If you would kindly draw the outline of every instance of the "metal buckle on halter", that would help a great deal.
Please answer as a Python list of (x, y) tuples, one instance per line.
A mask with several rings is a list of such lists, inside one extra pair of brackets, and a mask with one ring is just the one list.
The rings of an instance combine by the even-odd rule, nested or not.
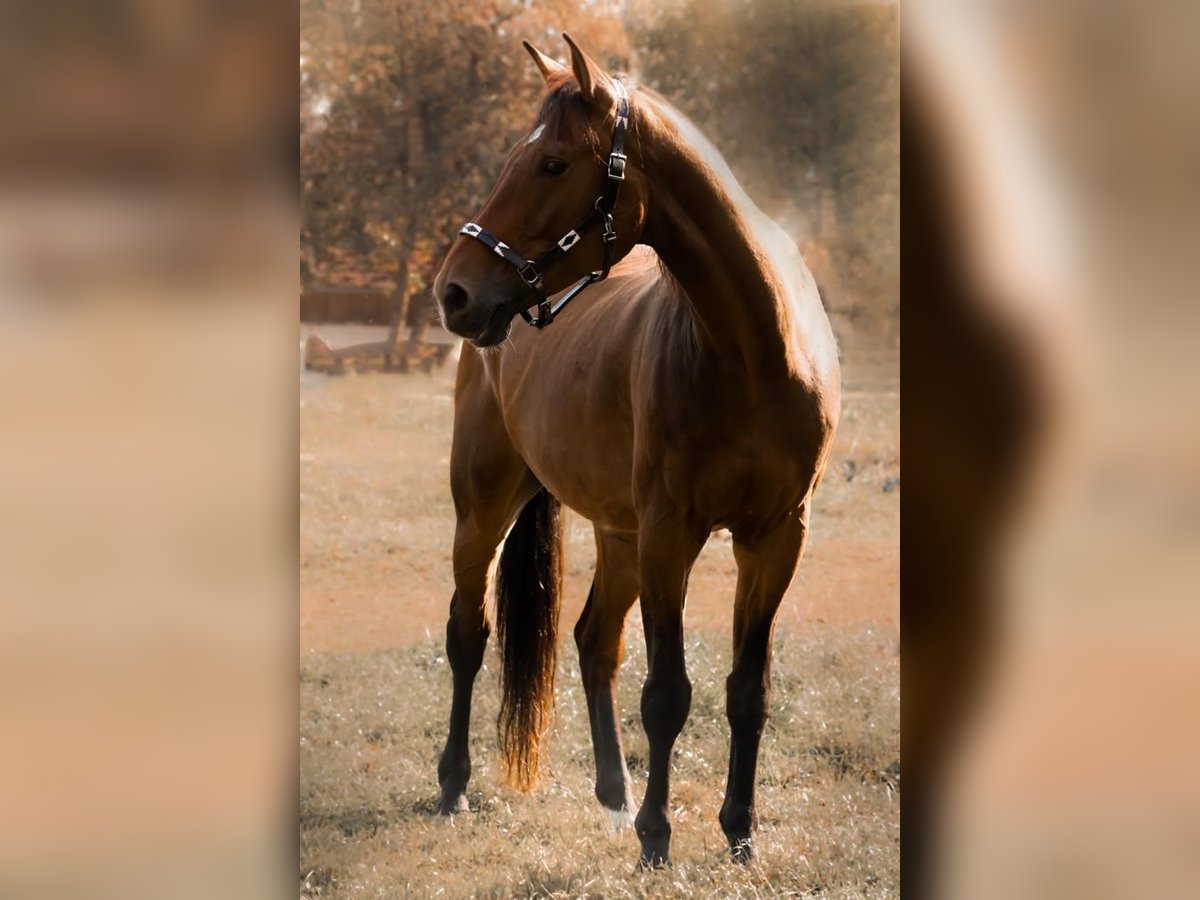
[(623, 153), (614, 151), (609, 155), (608, 166), (608, 177), (613, 180), (620, 181), (624, 180), (627, 156)]
[(528, 286), (533, 287), (541, 281), (542, 274), (534, 261), (528, 260), (523, 266), (519, 268), (519, 274), (522, 279)]
[(611, 214), (605, 214), (604, 229), (602, 236), (602, 240), (607, 243), (616, 240), (617, 236), (615, 229), (613, 217)]

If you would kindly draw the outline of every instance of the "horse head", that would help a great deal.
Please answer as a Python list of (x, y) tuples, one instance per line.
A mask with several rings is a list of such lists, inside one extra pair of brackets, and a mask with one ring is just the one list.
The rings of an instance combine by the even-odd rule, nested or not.
[(626, 124), (620, 114), (625, 91), (615, 78), (581, 51), (566, 34), (572, 67), (564, 67), (526, 42), (525, 47), (544, 78), (547, 90), (534, 125), (517, 141), (481, 210), (452, 246), (434, 282), (434, 296), (446, 328), (483, 348), (501, 343), (509, 333), (513, 318), (553, 294), (592, 273), (604, 272), (638, 242), (645, 219), (647, 184), (644, 174), (618, 158), (620, 203), (612, 186), (614, 140), (623, 140)]

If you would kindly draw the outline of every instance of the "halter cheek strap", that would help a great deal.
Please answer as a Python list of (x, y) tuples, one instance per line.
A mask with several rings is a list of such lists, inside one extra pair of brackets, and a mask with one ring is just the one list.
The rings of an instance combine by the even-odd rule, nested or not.
[[(537, 299), (538, 313), (535, 318), (525, 308), (519, 312), (527, 323), (540, 329), (550, 324), (563, 308), (589, 285), (606, 279), (615, 260), (615, 244), (617, 236), (614, 224), (614, 215), (621, 184), (625, 177), (626, 157), (624, 148), (629, 116), (629, 99), (624, 86), (614, 78), (612, 82), (617, 98), (617, 114), (614, 126), (604, 188), (594, 205), (575, 226), (535, 260), (527, 259), (485, 228), (470, 221), (461, 228), (459, 234), (474, 238), (517, 269), (522, 279)], [(585, 235), (598, 225), (602, 226), (602, 237), (604, 254), (603, 269), (589, 273), (573, 285), (553, 306), (543, 291), (543, 277), (547, 267), (557, 261), (575, 247)]]

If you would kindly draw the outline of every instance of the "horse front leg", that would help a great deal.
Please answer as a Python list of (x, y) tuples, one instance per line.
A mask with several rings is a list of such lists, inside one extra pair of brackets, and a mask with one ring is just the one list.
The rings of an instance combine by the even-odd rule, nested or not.
[(468, 810), (465, 791), (471, 772), (469, 749), (469, 728), (473, 686), (482, 661), (491, 628), (486, 613), (487, 573), (500, 539), (479, 534), (468, 524), (460, 523), (456, 537), (454, 554), (455, 584), (446, 631), (446, 650), (453, 677), (453, 690), (448, 736), (438, 764), (438, 776), (441, 792), (436, 811), (443, 816)]
[(641, 714), (649, 742), (648, 780), (644, 800), (634, 823), (641, 842), (640, 867), (668, 865), (671, 828), (668, 815), (670, 769), (674, 744), (689, 714), (692, 691), (685, 667), (683, 639), (683, 610), (688, 576), (707, 534), (698, 535), (680, 519), (649, 515), (639, 537), (639, 564), (641, 587), (641, 606), (648, 653), (648, 675), (642, 691)]
[(731, 730), (729, 771), (725, 799), (718, 817), (735, 862), (749, 862), (752, 857), (751, 831), (758, 826), (755, 799), (757, 766), (760, 740), (769, 711), (771, 645), (777, 612), (797, 567), (807, 530), (808, 509), (763, 535), (747, 538), (734, 534), (734, 554), (738, 568), (733, 637), (733, 667), (726, 683), (726, 711)]
[(597, 558), (596, 573), (586, 606), (575, 628), (575, 639), (580, 655), (581, 670), (587, 703), (596, 765), (596, 797), (608, 813), (612, 825), (619, 827), (632, 825), (634, 811), (629, 774), (625, 762), (620, 730), (620, 719), (615, 694), (615, 684), (623, 653), (623, 633), (625, 619), (638, 593), (637, 547), (635, 535), (605, 532), (596, 528)]
[(498, 547), (518, 513), (539, 487), (524, 461), (512, 446), (477, 352), (464, 348), (455, 390), (455, 420), (450, 462), (450, 484), (456, 512), (456, 526), (453, 549), (454, 592), (446, 629), (446, 650), (454, 681), (448, 735), (438, 765), (440, 796), (436, 808), (439, 814), (467, 811), (466, 786), (470, 777), (469, 726), (473, 686), (482, 661), (490, 631), (486, 610), (488, 571)]
[(486, 611), (488, 572), (499, 545), (518, 512), (538, 487), (516, 454), (508, 453), (501, 457), (498, 465), (479, 473), (456, 469), (457, 456), (452, 455), (452, 486), (458, 515), (453, 552), (455, 590), (446, 629), (446, 650), (454, 681), (448, 735), (438, 766), (438, 776), (441, 793), (435, 810), (443, 815), (467, 811), (466, 786), (470, 777), (469, 728), (473, 688), (491, 630)]

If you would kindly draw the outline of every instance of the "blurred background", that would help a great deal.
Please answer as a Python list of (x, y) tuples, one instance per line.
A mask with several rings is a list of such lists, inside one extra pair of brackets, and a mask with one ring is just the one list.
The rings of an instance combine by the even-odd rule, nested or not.
[(294, 822), (295, 770), (295, 432), (297, 16), (293, 7), (260, 1), (62, 2), (0, 4), (0, 622), (0, 894), (7, 896), (272, 896), (294, 885), (280, 876)]
[(1198, 504), (1200, 497), (1196, 276), (1200, 133), (1197, 61), (1187, 39), (1198, 23), (1194, 4), (925, 2), (904, 5), (903, 92), (905, 298), (904, 409), (905, 465), (903, 617), (904, 649), (905, 880), (948, 897), (1185, 897), (1196, 890), (1200, 785), (1193, 762), (1200, 736), (1192, 710), (1200, 702)]

